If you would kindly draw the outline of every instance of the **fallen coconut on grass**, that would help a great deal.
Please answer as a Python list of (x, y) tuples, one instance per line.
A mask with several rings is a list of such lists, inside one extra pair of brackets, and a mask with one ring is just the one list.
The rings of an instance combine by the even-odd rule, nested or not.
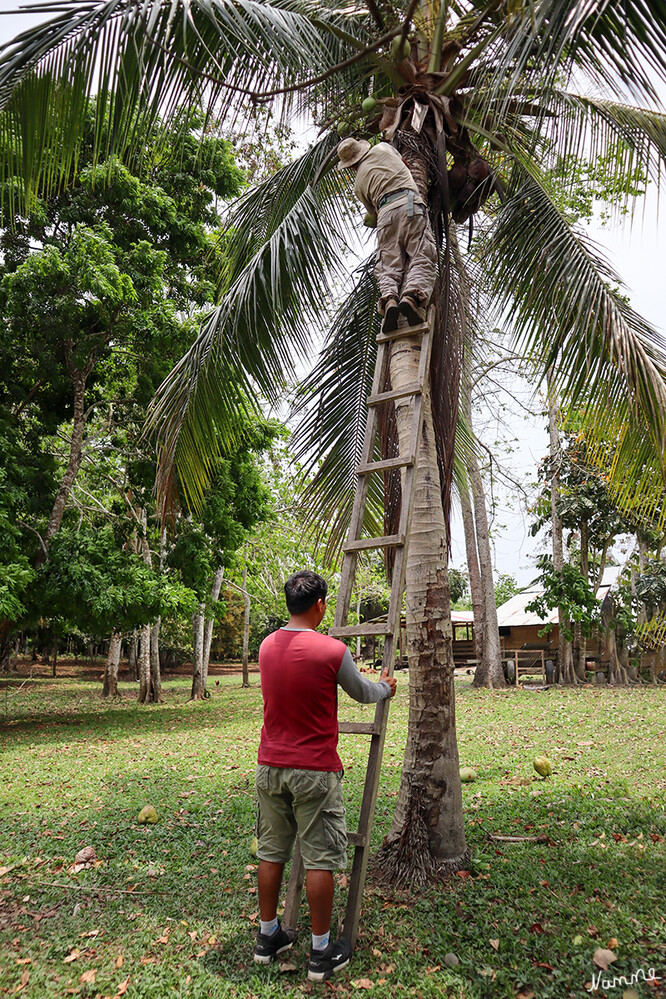
[(138, 824), (154, 824), (158, 822), (158, 816), (156, 810), (153, 805), (147, 805), (142, 808), (137, 817)]
[(539, 775), (544, 778), (551, 776), (553, 772), (550, 760), (544, 756), (537, 756), (534, 760), (534, 768)]

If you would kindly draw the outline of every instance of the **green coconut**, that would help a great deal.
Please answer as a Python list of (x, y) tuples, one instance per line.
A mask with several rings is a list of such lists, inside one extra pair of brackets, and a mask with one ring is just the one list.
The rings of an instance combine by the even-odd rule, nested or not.
[(158, 816), (156, 810), (153, 805), (145, 805), (138, 814), (137, 820), (139, 824), (154, 824), (158, 822)]
[(376, 228), (377, 224), (377, 216), (373, 213), (367, 212), (364, 217), (363, 224), (367, 227), (372, 228)]
[(255, 835), (251, 840), (249, 848), (250, 854), (255, 857), (257, 856), (258, 846), (258, 839)]
[(551, 763), (547, 757), (543, 756), (537, 756), (534, 760), (534, 768), (539, 775), (545, 778), (552, 775), (553, 772)]
[(460, 781), (466, 783), (475, 781), (477, 778), (477, 773), (473, 768), (469, 767), (460, 767)]
[(351, 124), (347, 121), (343, 121), (338, 122), (337, 128), (337, 132), (340, 137), (343, 138), (349, 135), (352, 130)]
[(376, 109), (378, 105), (377, 101), (373, 97), (369, 96), (362, 101), (362, 109), (365, 114), (369, 114), (373, 113)]
[(397, 62), (401, 62), (409, 58), (411, 54), (411, 46), (409, 40), (399, 35), (392, 40), (391, 47), (391, 57)]

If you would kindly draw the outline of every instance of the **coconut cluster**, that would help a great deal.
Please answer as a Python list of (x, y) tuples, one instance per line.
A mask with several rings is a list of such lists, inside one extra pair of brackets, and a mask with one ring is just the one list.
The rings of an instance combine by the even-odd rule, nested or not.
[(455, 158), (453, 167), (448, 171), (448, 184), (452, 218), (457, 223), (465, 222), (481, 208), (493, 190), (493, 178), (491, 168), (484, 158), (478, 155), (470, 159)]

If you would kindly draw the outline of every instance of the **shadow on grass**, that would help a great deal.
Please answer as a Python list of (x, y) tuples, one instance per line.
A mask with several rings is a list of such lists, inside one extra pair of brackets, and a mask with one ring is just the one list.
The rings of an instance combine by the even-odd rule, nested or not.
[(239, 686), (237, 691), (225, 687), (225, 705), (214, 696), (204, 701), (191, 702), (185, 688), (167, 692), (167, 698), (164, 704), (139, 705), (135, 697), (123, 699), (125, 704), (99, 699), (99, 713), (96, 714), (94, 702), (84, 711), (65, 708), (60, 711), (23, 711), (15, 718), (0, 715), (0, 732), (13, 741), (25, 741), (26, 737), (41, 744), (67, 742), (74, 738), (88, 739), (108, 735), (133, 737), (139, 735), (144, 737), (170, 733), (177, 729), (190, 732), (214, 726), (223, 731), (232, 728), (237, 722), (234, 712), (225, 712), (221, 709), (228, 704), (229, 694), (238, 696), (241, 702), (236, 706), (242, 710), (244, 698), (250, 711), (254, 706), (245, 690)]

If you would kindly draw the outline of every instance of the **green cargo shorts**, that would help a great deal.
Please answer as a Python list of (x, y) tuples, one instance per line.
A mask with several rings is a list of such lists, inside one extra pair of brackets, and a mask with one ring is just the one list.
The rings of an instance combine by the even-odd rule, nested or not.
[(256, 770), (258, 859), (284, 864), (290, 859), (296, 835), (299, 834), (301, 854), (305, 869), (334, 870), (345, 868), (347, 864), (347, 836), (346, 819), (342, 788), (342, 772), (333, 772), (274, 767), (259, 764)]

